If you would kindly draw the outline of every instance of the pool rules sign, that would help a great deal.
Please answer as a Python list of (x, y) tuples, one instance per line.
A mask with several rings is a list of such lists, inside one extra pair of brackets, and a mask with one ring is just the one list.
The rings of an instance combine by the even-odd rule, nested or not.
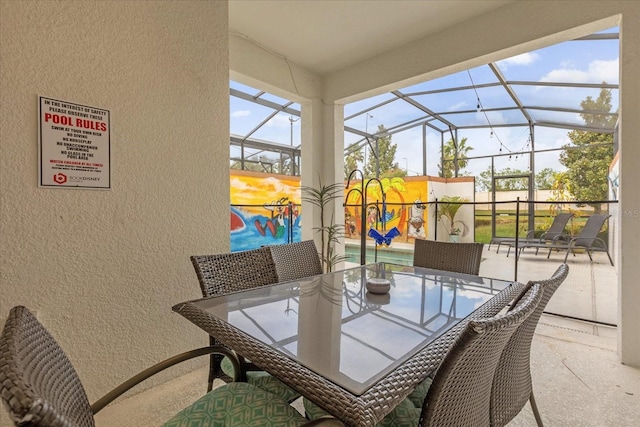
[(49, 188), (65, 188), (110, 189), (110, 114), (107, 110), (39, 96), (39, 186)]

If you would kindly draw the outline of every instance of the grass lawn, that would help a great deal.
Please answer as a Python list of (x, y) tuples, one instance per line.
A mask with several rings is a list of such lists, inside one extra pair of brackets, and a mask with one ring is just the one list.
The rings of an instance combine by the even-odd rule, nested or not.
[[(490, 243), (492, 236), (492, 220), (491, 211), (483, 211), (477, 210), (475, 220), (475, 242)], [(497, 211), (496, 216), (496, 237), (515, 237), (516, 211)], [(535, 235), (538, 236), (544, 232), (552, 223), (552, 215), (547, 211), (536, 211), (535, 216)], [(576, 235), (581, 229), (587, 219), (586, 217), (579, 217), (571, 220), (565, 230), (566, 234)], [(528, 229), (528, 219), (525, 213), (520, 212), (520, 218), (519, 237), (526, 237)], [(580, 216), (584, 215), (587, 216), (591, 213), (576, 212)], [(606, 237), (606, 226), (603, 233)]]

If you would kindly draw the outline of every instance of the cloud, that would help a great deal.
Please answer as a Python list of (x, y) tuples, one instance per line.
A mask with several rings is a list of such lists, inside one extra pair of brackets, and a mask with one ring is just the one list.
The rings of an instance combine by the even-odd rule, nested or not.
[(598, 60), (592, 61), (588, 66), (586, 70), (582, 70), (575, 68), (563, 68), (552, 70), (539, 80), (543, 82), (565, 82), (588, 83), (600, 83), (604, 81), (608, 83), (618, 83), (619, 58), (610, 61)]
[[(509, 123), (505, 116), (503, 112), (497, 111), (490, 111), (488, 112), (476, 112), (476, 119), (479, 124), (492, 124), (490, 125), (504, 124)], [(489, 123), (486, 122), (488, 117)]]
[(247, 110), (239, 110), (232, 112), (230, 115), (231, 118), (237, 118), (246, 117), (251, 115), (251, 111)]
[(526, 53), (502, 60), (497, 63), (500, 68), (506, 69), (510, 66), (526, 66), (532, 64), (540, 59), (540, 55), (534, 52), (532, 53)]
[[(267, 127), (280, 128), (290, 128), (291, 126), (290, 116), (287, 116), (282, 114), (278, 114), (270, 119), (266, 124)], [(299, 119), (294, 118), (294, 125)]]
[(451, 106), (446, 110), (449, 111), (455, 111), (462, 110), (464, 106), (465, 107), (468, 107), (469, 105), (467, 102), (463, 101), (461, 102), (459, 102)]
[(289, 185), (282, 181), (273, 177), (268, 177), (263, 180), (262, 184), (267, 192), (275, 196), (278, 195), (282, 196), (282, 194), (295, 194), (299, 191), (297, 187)]
[(232, 189), (233, 188), (237, 191), (247, 190), (251, 187), (248, 185), (243, 181), (237, 178), (231, 177), (230, 181), (230, 185)]

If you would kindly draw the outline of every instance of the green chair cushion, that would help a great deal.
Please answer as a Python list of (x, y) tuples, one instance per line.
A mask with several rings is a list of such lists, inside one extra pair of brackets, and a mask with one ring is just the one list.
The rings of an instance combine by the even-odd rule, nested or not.
[[(268, 373), (264, 371), (247, 371), (247, 383), (254, 385), (287, 401), (291, 402), (299, 397), (299, 394), (294, 390), (287, 386), (279, 380)], [(234, 370), (233, 365), (229, 359), (226, 356), (221, 363), (221, 370), (227, 375), (232, 378), (234, 377)]]
[[(425, 399), (433, 379), (429, 377), (417, 386), (415, 390), (378, 424), (379, 427), (405, 427), (418, 425), (419, 418)], [(329, 415), (328, 413), (307, 399), (303, 397), (303, 405), (306, 417), (310, 420), (315, 420)]]
[(399, 405), (395, 407), (393, 411), (387, 415), (385, 417), (381, 422), (376, 425), (379, 427), (413, 427), (418, 426), (422, 408), (416, 408), (411, 400), (405, 398)]
[(301, 414), (286, 401), (251, 384), (238, 382), (226, 384), (213, 390), (198, 400), (189, 407), (181, 411), (163, 425), (163, 427), (232, 427), (261, 426), (296, 427), (304, 425), (307, 421)]
[(417, 408), (422, 408), (433, 379), (428, 376), (422, 383), (418, 385), (414, 391), (407, 397), (414, 405)]
[(306, 418), (312, 421), (321, 418), (331, 416), (329, 414), (314, 403), (306, 398), (303, 397), (303, 405), (305, 412)]

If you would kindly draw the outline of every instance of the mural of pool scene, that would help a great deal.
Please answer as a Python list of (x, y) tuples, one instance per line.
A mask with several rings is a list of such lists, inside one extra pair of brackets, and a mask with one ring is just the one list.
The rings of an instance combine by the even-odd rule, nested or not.
[(302, 213), (300, 208), (301, 200), (300, 178), (295, 176), (272, 175), (248, 171), (232, 170), (230, 182), (231, 186), (230, 199), (231, 203), (230, 218), (230, 247), (232, 252), (254, 249), (268, 245), (284, 244), (301, 241), (301, 229)]
[(238, 208), (231, 208), (231, 237), (230, 241), (231, 245), (231, 251), (235, 252), (254, 249), (261, 247), (261, 246), (283, 244), (301, 241), (301, 215), (295, 216), (291, 222), (288, 215), (280, 218), (259, 214), (252, 214), (244, 211)]

